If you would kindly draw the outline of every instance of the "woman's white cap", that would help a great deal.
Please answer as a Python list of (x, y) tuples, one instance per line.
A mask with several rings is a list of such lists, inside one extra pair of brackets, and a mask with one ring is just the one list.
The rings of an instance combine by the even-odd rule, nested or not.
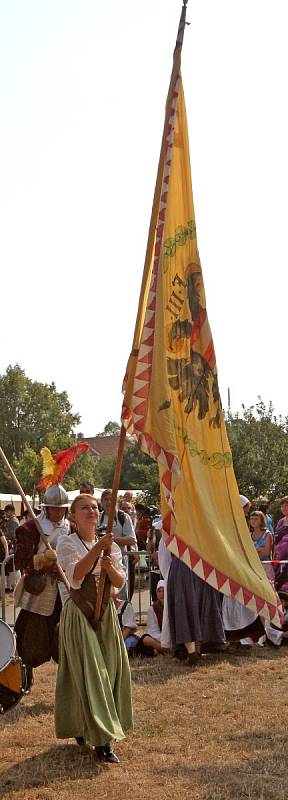
[(247, 504), (251, 505), (250, 501), (249, 500), (246, 496), (242, 495), (240, 495), (240, 500), (242, 508), (244, 508)]

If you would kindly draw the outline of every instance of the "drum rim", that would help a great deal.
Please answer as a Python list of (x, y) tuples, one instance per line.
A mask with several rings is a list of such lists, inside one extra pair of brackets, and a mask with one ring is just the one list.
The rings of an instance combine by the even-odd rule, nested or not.
[(11, 662), (15, 657), (16, 651), (16, 639), (15, 634), (10, 625), (4, 621), (5, 620), (0, 619), (0, 629), (2, 624), (4, 627), (4, 631), (6, 628), (6, 632), (9, 632), (10, 636), (10, 641), (13, 645), (12, 650), (10, 653), (6, 662), (2, 664), (1, 659), (1, 653), (0, 656), (0, 672), (7, 668)]

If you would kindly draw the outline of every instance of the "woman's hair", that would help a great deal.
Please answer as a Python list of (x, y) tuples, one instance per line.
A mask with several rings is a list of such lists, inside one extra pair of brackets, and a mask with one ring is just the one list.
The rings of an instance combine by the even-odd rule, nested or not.
[(93, 485), (89, 480), (83, 479), (79, 481), (79, 487), (83, 486), (86, 487), (87, 491), (88, 492), (81, 492), (82, 494), (87, 493), (91, 495), (95, 494), (94, 493), (94, 489)]
[(260, 523), (260, 528), (261, 530), (265, 530), (266, 528), (266, 523), (265, 516), (263, 512), (259, 510), (254, 510), (250, 515), (250, 520), (251, 522), (251, 518), (256, 516), (256, 517), (260, 518), (261, 524)]
[(101, 502), (106, 496), (110, 495), (108, 496), (112, 495), (112, 489), (107, 488), (105, 489), (104, 489), (101, 495)]
[(288, 496), (283, 496), (285, 497), (282, 497), (280, 501), (280, 505), (282, 505), (284, 503), (288, 503)]
[(133, 492), (128, 490), (126, 490), (122, 498), (122, 500), (129, 501), (127, 502), (133, 503)]
[(87, 499), (96, 503), (96, 504), (98, 508), (98, 505), (94, 496), (89, 494), (83, 493), (78, 495), (77, 495), (73, 501), (70, 508), (70, 512), (73, 514), (75, 512), (80, 500)]
[(259, 510), (266, 514), (269, 506), (269, 501), (267, 500), (262, 500), (259, 504)]

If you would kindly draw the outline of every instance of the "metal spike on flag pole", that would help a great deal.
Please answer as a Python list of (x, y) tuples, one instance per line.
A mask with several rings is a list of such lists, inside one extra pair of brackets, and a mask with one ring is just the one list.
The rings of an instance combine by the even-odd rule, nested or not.
[(279, 625), (281, 613), (279, 601), (264, 571), (249, 533), (240, 502), (219, 394), (215, 354), (207, 313), (203, 278), (198, 249), (193, 199), (186, 114), (181, 72), (181, 55), (186, 18), (187, 1), (183, 3), (167, 100), (164, 127), (134, 339), (125, 377), (122, 424), (136, 439), (143, 450), (157, 460), (159, 468), (163, 525), (166, 546), (211, 586)]

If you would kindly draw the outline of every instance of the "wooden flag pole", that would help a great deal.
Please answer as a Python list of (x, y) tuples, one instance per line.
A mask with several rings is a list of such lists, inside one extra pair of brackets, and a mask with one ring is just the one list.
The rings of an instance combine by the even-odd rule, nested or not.
[[(41, 525), (38, 520), (16, 476), (3, 451), (0, 446), (0, 457), (3, 462), (13, 481), (22, 499), (24, 504), (29, 512), (38, 531), (40, 536), (41, 541), (45, 544), (46, 549), (50, 550), (54, 549), (51, 546), (42, 530)], [(62, 569), (57, 562), (57, 567), (62, 580), (69, 592), (69, 584), (65, 575)]]
[[(107, 532), (112, 532), (117, 500), (124, 451), (126, 434), (126, 429), (122, 424), (120, 433), (118, 449), (116, 461), (113, 481), (111, 503), (109, 511), (107, 528)], [(95, 614), (96, 623), (97, 621), (98, 623), (101, 615), (101, 610), (105, 588), (108, 590), (108, 586), (110, 586), (110, 582), (105, 570), (101, 569), (98, 587)], [(109, 554), (110, 550), (106, 552)]]

